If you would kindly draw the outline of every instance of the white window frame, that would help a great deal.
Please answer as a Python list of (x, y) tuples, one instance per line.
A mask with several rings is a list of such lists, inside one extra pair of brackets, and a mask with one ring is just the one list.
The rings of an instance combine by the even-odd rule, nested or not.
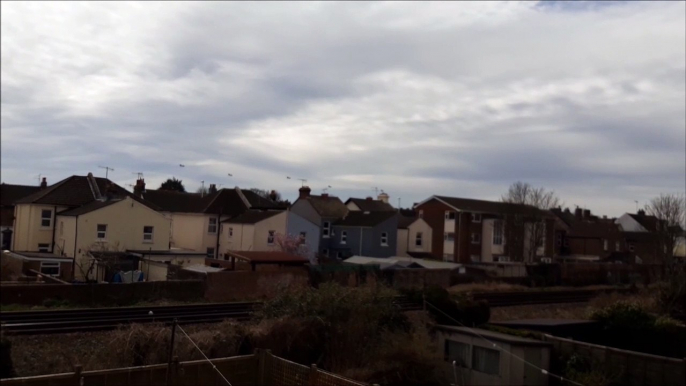
[[(61, 272), (60, 267), (60, 263), (58, 262), (47, 262), (41, 261), (39, 270), (42, 275), (54, 277), (59, 277)], [(57, 269), (57, 273), (55, 274), (44, 273), (43, 270), (45, 268), (54, 268), (56, 267)]]
[(386, 247), (388, 246), (388, 233), (386, 232), (382, 232), (381, 234), (380, 241), (380, 245)]
[(471, 244), (481, 244), (481, 234), (476, 232), (474, 232), (470, 234)]
[(346, 230), (342, 230), (341, 232), (340, 239), (340, 244), (347, 244), (347, 232)]
[(444, 241), (455, 241), (455, 233), (451, 232), (448, 232), (444, 233)]
[(275, 243), (275, 230), (268, 230), (267, 243), (267, 245), (274, 245)]
[(38, 246), (38, 252), (49, 252), (50, 248), (50, 244), (48, 243), (39, 243)]
[[(96, 224), (96, 239), (99, 241), (106, 241), (107, 239), (107, 232), (108, 224)], [(101, 231), (99, 227), (104, 226), (104, 231)], [(102, 233), (102, 238), (101, 236)]]
[(456, 216), (456, 213), (453, 211), (445, 211), (445, 216), (444, 214), (445, 220), (455, 220)]
[(423, 247), (423, 232), (417, 232), (415, 236), (415, 247)]
[(481, 223), (482, 221), (482, 215), (479, 213), (471, 213), (471, 222), (476, 223)]
[(215, 217), (210, 217), (208, 222), (208, 226), (207, 230), (208, 234), (215, 234), (217, 233), (217, 229), (218, 219)]
[[(52, 225), (52, 217), (53, 217), (51, 209), (41, 209), (41, 227), (44, 228), (50, 228)], [(48, 217), (45, 217), (45, 214), (48, 214)], [(47, 225), (44, 223), (47, 222)]]
[(493, 224), (493, 231), (492, 244), (495, 245), (503, 245), (504, 235), (504, 225), (502, 221), (500, 220), (495, 220)]
[(323, 222), (322, 231), (322, 237), (325, 238), (329, 238), (331, 234), (331, 222), (329, 221), (325, 221)]
[[(146, 243), (153, 243), (154, 239), (154, 226), (144, 226), (143, 229), (143, 242)], [(146, 232), (146, 228), (150, 228), (150, 232)], [(149, 235), (149, 239), (145, 237)]]

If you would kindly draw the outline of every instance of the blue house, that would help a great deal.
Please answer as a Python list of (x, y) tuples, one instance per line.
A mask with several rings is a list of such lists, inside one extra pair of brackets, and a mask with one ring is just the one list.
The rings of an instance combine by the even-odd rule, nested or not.
[[(332, 241), (335, 236), (335, 232), (332, 225), (337, 221), (345, 217), (348, 213), (348, 209), (338, 197), (327, 195), (329, 194), (315, 195), (311, 195), (311, 189), (304, 185), (299, 191), (299, 197), (293, 204), (290, 209), (291, 212), (308, 221), (316, 225), (319, 229), (319, 241), (317, 247), (317, 251), (320, 256), (328, 257), (337, 256), (331, 253), (331, 249)], [(293, 234), (300, 231), (289, 225), (288, 232)]]
[(350, 211), (345, 217), (335, 222), (333, 226), (334, 236), (329, 243), (332, 256), (343, 259), (355, 255), (371, 257), (391, 257), (396, 255), (397, 243), (398, 213), (394, 211), (381, 211), (377, 212), (367, 211)]
[(311, 261), (319, 253), (320, 235), (320, 226), (305, 218), (291, 211), (288, 212), (287, 229), (287, 233), (289, 236), (300, 237), (308, 251), (308, 257)]

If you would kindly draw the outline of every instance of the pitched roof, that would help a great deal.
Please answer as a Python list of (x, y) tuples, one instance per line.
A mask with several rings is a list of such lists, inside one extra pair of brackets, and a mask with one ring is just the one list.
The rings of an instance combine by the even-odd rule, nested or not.
[(14, 202), (20, 199), (36, 192), (41, 188), (38, 186), (34, 186), (18, 185), (1, 183), (0, 186), (0, 205), (5, 206), (10, 206), (14, 205)]
[(64, 216), (77, 216), (85, 214), (108, 206), (118, 203), (122, 201), (122, 199), (112, 199), (114, 200), (102, 201), (94, 201), (88, 204), (72, 209), (67, 210), (57, 213), (57, 215)]
[(621, 233), (617, 224), (609, 221), (600, 221), (594, 222), (580, 221), (576, 221), (570, 226), (569, 237), (586, 238), (598, 238), (607, 239), (619, 237)]
[(537, 208), (528, 205), (516, 204), (494, 201), (490, 201), (471, 199), (443, 196), (433, 196), (432, 198), (437, 199), (458, 210), (462, 211), (482, 213), (504, 214), (525, 213), (540, 213), (541, 211)]
[(345, 206), (352, 201), (361, 211), (395, 211), (395, 209), (389, 204), (380, 200), (374, 200), (370, 198), (366, 199), (358, 198), (350, 198), (345, 202)]
[[(76, 207), (88, 204), (98, 199), (94, 190), (89, 181), (89, 176), (78, 176), (74, 175), (16, 201), (17, 204), (38, 204), (55, 205), (71, 207)], [(147, 202), (109, 180), (105, 178), (96, 177), (92, 177), (95, 182), (95, 186), (99, 192), (101, 196), (124, 197), (129, 197), (150, 207), (155, 210), (160, 209), (153, 203)]]
[(160, 206), (162, 211), (184, 213), (201, 213), (216, 214), (220, 213), (232, 216), (236, 216), (251, 208), (268, 209), (285, 209), (284, 206), (259, 196), (252, 191), (237, 189), (222, 189), (214, 193), (203, 195), (196, 193), (191, 193), (161, 190), (147, 190), (143, 194), (144, 198)]
[(557, 216), (561, 220), (566, 224), (569, 226), (576, 222), (576, 218), (574, 214), (570, 211), (567, 209), (563, 211), (561, 208), (554, 208), (549, 210), (551, 211), (550, 212)]
[(287, 204), (283, 203), (278, 203), (267, 198), (263, 197), (256, 193), (250, 190), (241, 190), (243, 194), (249, 202), (252, 208), (259, 209), (287, 209)]
[(213, 199), (219, 193), (208, 194), (203, 197), (199, 194), (164, 190), (147, 190), (141, 195), (148, 201), (152, 202), (161, 208), (160, 210), (170, 212), (198, 213), (202, 213)]
[(417, 220), (417, 218), (415, 217), (409, 217), (400, 215), (399, 217), (398, 224), (398, 229), (407, 229), (413, 222)]
[(332, 196), (323, 196), (311, 195), (304, 198), (304, 199), (311, 203), (312, 206), (321, 217), (328, 218), (342, 218), (348, 213), (348, 209), (338, 197)]
[(254, 224), (284, 212), (282, 211), (248, 211), (244, 213), (230, 219), (224, 220), (223, 223), (240, 224)]
[(647, 230), (650, 231), (657, 231), (657, 225), (660, 221), (655, 216), (643, 214), (629, 214), (632, 218)]
[(397, 215), (397, 212), (372, 212), (354, 211), (350, 211), (344, 218), (335, 222), (334, 225), (340, 226), (363, 227), (373, 227)]

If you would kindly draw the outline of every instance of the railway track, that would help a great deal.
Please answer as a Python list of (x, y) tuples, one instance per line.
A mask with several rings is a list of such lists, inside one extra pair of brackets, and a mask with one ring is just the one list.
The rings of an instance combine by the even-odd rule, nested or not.
[[(168, 306), (155, 306), (34, 311), (0, 312), (1, 329), (6, 333), (18, 335), (46, 334), (112, 330), (123, 324), (138, 323), (171, 323), (175, 318), (179, 324), (215, 323), (228, 319), (243, 321), (250, 319), (255, 311), (262, 305), (258, 302), (237, 302), (233, 303), (221, 303)], [(545, 291), (535, 292), (529, 291), (473, 294), (474, 300), (486, 300), (491, 307), (504, 307), (522, 305), (581, 302), (586, 302), (604, 291), (588, 290), (573, 290), (569, 291)], [(403, 311), (421, 310), (423, 305), (402, 297), (396, 297), (395, 304)]]

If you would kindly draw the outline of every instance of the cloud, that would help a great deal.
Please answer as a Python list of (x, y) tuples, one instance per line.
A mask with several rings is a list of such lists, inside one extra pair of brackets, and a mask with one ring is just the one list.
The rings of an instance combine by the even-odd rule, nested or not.
[(682, 2), (593, 4), (574, 5), (526, 2), (384, 3), (55, 3), (43, 4), (11, 2), (2, 4), (2, 178), (5, 182), (32, 183), (39, 172), (54, 182), (72, 174), (84, 174), (106, 164), (116, 169), (109, 176), (122, 185), (134, 182), (134, 172), (143, 171), (150, 188), (173, 175), (183, 179), (192, 191), (202, 181), (231, 186), (274, 188), (293, 199), (300, 184), (284, 177), (305, 178), (315, 191), (332, 184), (331, 194), (367, 196), (378, 186), (406, 205), (436, 194), (497, 199), (510, 183), (521, 179), (556, 190), (564, 200), (616, 216), (663, 191), (685, 190), (686, 102), (686, 35), (685, 6)]

